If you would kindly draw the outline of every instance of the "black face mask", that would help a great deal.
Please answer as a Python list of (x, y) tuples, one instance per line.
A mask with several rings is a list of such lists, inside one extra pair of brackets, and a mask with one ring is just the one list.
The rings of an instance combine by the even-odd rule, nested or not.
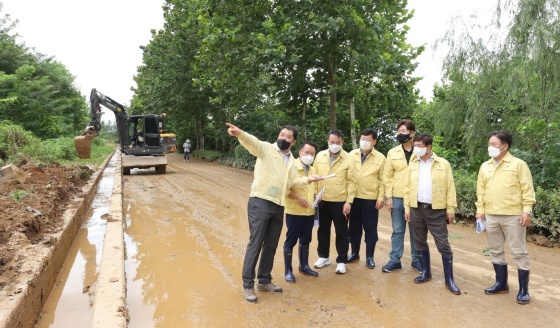
[(290, 148), (291, 145), (292, 144), (287, 141), (283, 139), (278, 139), (277, 142), (277, 146), (278, 146), (280, 150), (284, 151)]
[(399, 133), (396, 138), (401, 144), (407, 142), (410, 138), (410, 134), (405, 134)]

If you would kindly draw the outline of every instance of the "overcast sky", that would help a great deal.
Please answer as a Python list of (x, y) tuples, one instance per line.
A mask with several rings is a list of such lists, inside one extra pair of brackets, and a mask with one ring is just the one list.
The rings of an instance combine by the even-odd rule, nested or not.
[[(74, 0), (0, 0), (4, 5), (4, 13), (10, 14), (13, 20), (19, 20), (16, 30), (21, 36), (20, 41), (42, 53), (54, 57), (66, 66), (76, 78), (76, 84), (88, 101), (91, 89), (96, 88), (101, 92), (125, 105), (129, 105), (132, 95), (133, 77), (136, 73), (136, 68), (143, 62), (140, 46), (148, 44), (151, 38), (150, 30), (163, 28), (162, 0), (98, 0), (94, 1)], [(409, 0), (409, 9), (415, 9), (415, 17), (410, 21), (409, 42), (415, 46), (426, 44), (426, 52), (418, 58), (419, 66), (415, 74), (425, 79), (418, 84), (422, 97), (431, 98), (433, 84), (441, 80), (441, 59), (445, 54), (434, 54), (431, 47), (434, 41), (441, 37), (447, 29), (452, 18), (457, 15), (467, 17), (474, 13), (484, 13), (493, 8), (497, 0)]]

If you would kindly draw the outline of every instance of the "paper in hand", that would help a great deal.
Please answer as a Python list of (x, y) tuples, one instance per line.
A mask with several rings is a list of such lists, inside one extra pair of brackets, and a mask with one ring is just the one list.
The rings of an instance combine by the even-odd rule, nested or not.
[(331, 178), (336, 177), (336, 174), (331, 174), (329, 175), (321, 177), (324, 179), (328, 179)]
[(481, 219), (477, 219), (476, 222), (476, 229), (477, 233), (480, 233), (486, 230), (486, 225), (485, 220)]
[(319, 202), (322, 198), (322, 196), (325, 190), (325, 187), (323, 187), (319, 193), (317, 195), (311, 207), (314, 208), (316, 208), (317, 207)]

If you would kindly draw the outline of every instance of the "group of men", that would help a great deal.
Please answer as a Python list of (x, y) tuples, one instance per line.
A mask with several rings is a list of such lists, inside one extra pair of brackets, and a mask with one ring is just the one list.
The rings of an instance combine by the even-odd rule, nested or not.
[[(241, 145), (257, 158), (248, 206), (250, 237), (244, 261), (242, 274), (245, 301), (257, 302), (254, 285), (257, 278), (257, 291), (282, 292), (282, 288), (272, 282), (272, 267), (282, 228), (285, 213), (287, 230), (284, 246), (285, 280), (293, 284), (296, 280), (292, 266), (293, 248), (299, 240), (299, 273), (315, 277), (320, 274), (309, 266), (309, 250), (316, 212), (312, 205), (318, 194), (320, 198), (318, 205), (317, 253), (319, 258), (313, 265), (319, 269), (330, 265), (331, 225), (335, 226), (336, 274), (346, 274), (346, 264), (360, 260), (361, 236), (365, 234), (365, 265), (372, 270), (375, 266), (374, 255), (378, 237), (377, 230), (379, 210), (385, 205), (391, 213), (392, 224), (391, 249), (388, 262), (381, 268), (384, 273), (402, 269), (401, 259), (404, 252), (404, 238), (407, 221), (409, 226), (411, 246), (411, 266), (421, 275), (414, 279), (415, 284), (431, 281), (430, 255), (426, 236), (431, 233), (442, 259), (446, 286), (454, 295), (462, 294), (453, 279), (453, 255), (448, 238), (447, 224), (453, 221), (457, 205), (453, 175), (449, 162), (433, 153), (431, 135), (417, 134), (412, 120), (405, 119), (398, 122), (396, 139), (401, 143), (389, 151), (386, 157), (375, 149), (378, 135), (374, 129), (365, 129), (360, 135), (360, 147), (348, 153), (343, 148), (343, 133), (339, 130), (330, 130), (327, 136), (328, 148), (317, 153), (317, 145), (308, 141), (301, 143), (298, 159), (294, 158), (291, 151), (297, 140), (297, 129), (289, 125), (283, 126), (275, 143), (262, 141), (227, 122), (229, 135), (237, 137)], [(511, 248), (518, 268), (520, 289), (516, 301), (521, 304), (528, 304), (529, 261), (525, 243), (526, 227), (530, 225), (535, 198), (531, 174), (526, 163), (509, 154), (513, 136), (506, 131), (495, 131), (490, 134), (488, 151), (491, 159), (481, 165), (477, 188), (477, 219), (486, 220), (490, 253), (496, 274), (496, 283), (485, 291), (486, 294), (509, 293), (504, 248), (506, 240)]]

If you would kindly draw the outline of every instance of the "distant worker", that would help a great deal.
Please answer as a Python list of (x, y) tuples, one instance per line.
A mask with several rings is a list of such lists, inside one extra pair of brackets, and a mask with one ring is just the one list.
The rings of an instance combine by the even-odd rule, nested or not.
[[(287, 196), (285, 209), (286, 215), (286, 227), (287, 225), (286, 239), (283, 247), (285, 268), (285, 280), (293, 284), (296, 280), (293, 273), (292, 264), (293, 248), (299, 239), (299, 270), (302, 274), (317, 277), (318, 273), (310, 268), (308, 263), (309, 255), (309, 245), (312, 239), (312, 233), (314, 224), (315, 208), (312, 207), (317, 191), (317, 183), (314, 182), (302, 189), (292, 188)], [(311, 142), (303, 142), (299, 151), (299, 157), (293, 165), (297, 168), (299, 177), (305, 177), (315, 174), (315, 170), (311, 165), (314, 160), (317, 148), (315, 144)]]
[(184, 161), (185, 161), (189, 162), (191, 149), (190, 139), (187, 139), (183, 145), (184, 153)]
[[(257, 289), (261, 291), (272, 292), (282, 292), (282, 288), (273, 283), (271, 274), (275, 255), (283, 225), (284, 207), (286, 197), (292, 187), (303, 188), (312, 182), (320, 180), (321, 176), (313, 175), (306, 177), (298, 177), (298, 173), (294, 163), (294, 158), (290, 150), (296, 142), (297, 136), (297, 129), (290, 125), (283, 126), (275, 143), (264, 142), (238, 128), (230, 123), (226, 123), (229, 135), (238, 137), (239, 143), (257, 158), (254, 170), (254, 176), (248, 206), (248, 218), (250, 237), (244, 259), (242, 274), (244, 291), (244, 299), (249, 302), (258, 302), (254, 290), (255, 276), (258, 280)], [(260, 261), (256, 276), (255, 269), (260, 256)]]
[(507, 265), (504, 250), (504, 244), (508, 242), (517, 266), (519, 284), (520, 288), (517, 297), (517, 304), (527, 304), (530, 300), (528, 289), (530, 262), (526, 246), (526, 229), (531, 223), (533, 214), (532, 207), (536, 202), (535, 194), (531, 172), (526, 162), (513, 156), (509, 152), (513, 139), (512, 135), (507, 131), (495, 131), (490, 133), (488, 144), (488, 154), (492, 158), (482, 164), (479, 171), (477, 185), (476, 218), (486, 221), (487, 238), (490, 251), (490, 258), (496, 274), (496, 282), (492, 287), (485, 289), (485, 293), (491, 295), (503, 293), (509, 293)]
[(461, 291), (455, 284), (453, 274), (453, 255), (449, 241), (447, 225), (453, 221), (456, 204), (456, 192), (451, 167), (448, 161), (437, 156), (432, 152), (432, 136), (428, 134), (419, 134), (414, 137), (414, 153), (417, 159), (410, 163), (406, 182), (404, 203), (405, 209), (405, 218), (410, 224), (410, 229), (413, 235), (415, 247), (418, 252), (422, 272), (420, 276), (415, 278), (414, 282), (420, 284), (431, 280), (430, 253), (427, 238), (428, 231), (432, 234), (436, 246), (442, 257), (445, 285), (454, 295), (460, 295)]

